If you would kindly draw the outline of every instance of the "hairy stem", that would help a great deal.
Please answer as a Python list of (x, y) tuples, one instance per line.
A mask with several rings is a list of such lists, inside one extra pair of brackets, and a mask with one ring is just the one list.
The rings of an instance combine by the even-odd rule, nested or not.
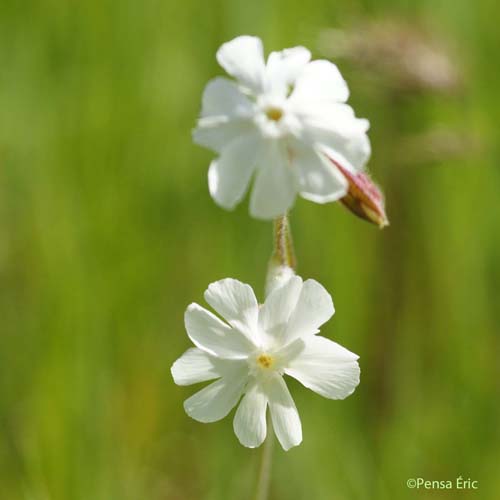
[(286, 214), (274, 220), (274, 252), (272, 256), (272, 260), (276, 264), (294, 269), (296, 268), (296, 261), (289, 220)]
[(266, 280), (266, 297), (275, 288), (288, 279), (295, 273), (296, 262), (289, 221), (286, 214), (274, 220), (274, 249), (269, 262), (268, 270)]

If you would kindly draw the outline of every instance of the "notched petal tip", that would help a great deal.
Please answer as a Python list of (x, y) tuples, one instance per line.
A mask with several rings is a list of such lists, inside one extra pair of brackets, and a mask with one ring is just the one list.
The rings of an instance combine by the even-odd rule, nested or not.
[(179, 386), (186, 386), (191, 385), (195, 382), (187, 381), (184, 375), (181, 362), (179, 357), (171, 366), (170, 369), (170, 373), (175, 384)]
[(302, 436), (300, 440), (300, 441), (297, 442), (288, 446), (289, 447), (283, 447), (283, 449), (286, 453), (287, 452), (296, 447), (300, 446), (303, 440)]
[(250, 444), (243, 441), (237, 436), (238, 442), (244, 447), (250, 449), (254, 449), (258, 448), (263, 444)]
[(258, 91), (262, 89), (263, 78), (265, 66), (262, 42), (260, 38), (254, 36), (244, 35), (235, 38), (221, 45), (216, 54), (216, 58), (221, 67), (225, 69), (227, 73), (235, 78), (244, 86), (254, 91)]
[(191, 302), (187, 307), (185, 311), (185, 316), (189, 313), (195, 310), (198, 311), (201, 309), (205, 309), (197, 303), (195, 302)]
[(344, 400), (353, 395), (356, 391), (356, 390), (360, 383), (360, 369), (358, 364), (356, 362), (357, 366), (357, 375), (353, 381), (352, 386), (352, 388), (344, 394), (339, 397), (333, 399), (340, 400)]
[(177, 385), (181, 385), (178, 381), (176, 371), (178, 367), (178, 360), (175, 360), (170, 367), (170, 373), (175, 384)]

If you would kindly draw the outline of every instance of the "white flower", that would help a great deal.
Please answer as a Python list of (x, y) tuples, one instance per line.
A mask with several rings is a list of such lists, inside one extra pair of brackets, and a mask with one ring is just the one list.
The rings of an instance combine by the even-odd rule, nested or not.
[(327, 291), (315, 280), (302, 281), (301, 277), (293, 276), (282, 285), (274, 288), (260, 307), (250, 286), (233, 279), (225, 279), (211, 284), (205, 292), (205, 299), (227, 322), (222, 321), (212, 313), (196, 304), (190, 304), (185, 314), (185, 323), (188, 335), (196, 347), (188, 350), (173, 364), (171, 371), (176, 384), (183, 385), (218, 379), (186, 400), (184, 406), (188, 415), (201, 422), (212, 422), (224, 418), (243, 396), (234, 417), (234, 430), (240, 442), (246, 447), (258, 447), (266, 438), (266, 412), (269, 407), (275, 433), (285, 451), (303, 441), (301, 424), (297, 410), (283, 378), (285, 374), (296, 379), (308, 388), (327, 398), (342, 399), (350, 395), (359, 383), (358, 356), (332, 341), (318, 335), (318, 328), (334, 314), (333, 302)]
[(345, 103), (349, 94), (347, 86), (336, 66), (327, 60), (310, 61), (311, 54), (305, 47), (297, 47), (271, 53), (265, 64), (261, 39), (249, 36), (242, 36), (222, 45), (217, 54), (217, 61), (236, 81), (220, 77), (209, 82), (204, 91), (201, 116), (193, 133), (194, 141), (217, 152), (220, 156), (211, 163), (208, 176), (210, 192), (216, 203), (227, 209), (233, 209), (244, 197), (254, 172), (256, 177), (250, 202), (250, 212), (255, 217), (268, 219), (284, 214), (293, 204), (297, 193), (319, 204), (337, 200), (346, 195), (348, 182), (336, 164), (353, 173), (362, 170), (370, 154), (370, 145), (366, 132), (369, 126), (368, 121), (356, 118), (351, 107)]

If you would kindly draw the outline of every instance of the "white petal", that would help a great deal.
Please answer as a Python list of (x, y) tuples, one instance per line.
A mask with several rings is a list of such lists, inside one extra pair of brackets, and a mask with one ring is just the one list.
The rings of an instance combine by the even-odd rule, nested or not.
[(299, 298), (302, 286), (302, 279), (298, 276), (293, 276), (281, 286), (273, 290), (267, 297), (259, 312), (259, 324), (261, 332), (264, 336), (264, 342), (267, 347), (271, 347), (280, 346), (284, 341), (284, 335), (288, 321), (292, 314)]
[(251, 344), (243, 334), (230, 327), (204, 308), (194, 303), (187, 307), (185, 315), (185, 326), (189, 337), (196, 346), (212, 355), (222, 358), (229, 359), (244, 359), (253, 348)]
[(311, 336), (298, 339), (296, 343), (303, 343), (303, 349), (289, 363), (285, 369), (285, 373), (295, 378), (308, 388), (329, 399), (343, 399), (350, 395), (359, 383), (360, 369), (357, 361), (358, 356), (331, 340), (318, 336)]
[(209, 82), (206, 86), (203, 93), (201, 114), (203, 117), (224, 116), (231, 118), (248, 118), (252, 116), (253, 112), (253, 106), (249, 99), (240, 89), (236, 83), (228, 79), (221, 77), (217, 77)]
[(221, 359), (211, 355), (204, 351), (198, 348), (190, 348), (179, 358), (172, 364), (171, 371), (174, 381), (178, 385), (189, 385), (222, 377), (232, 376), (236, 370), (245, 365), (241, 365), (242, 361), (238, 360)]
[(234, 431), (241, 444), (247, 447), (252, 448), (260, 446), (265, 439), (267, 430), (266, 421), (267, 397), (265, 393), (259, 385), (253, 384), (246, 392), (241, 401), (236, 412), (233, 424)]
[(368, 131), (369, 127), (369, 123), (367, 119), (356, 118), (353, 108), (347, 104), (331, 102), (333, 103), (310, 103), (306, 106), (298, 103), (293, 104), (290, 110), (299, 115), (304, 123), (305, 135), (314, 139), (309, 128), (313, 128), (312, 132), (320, 133), (319, 138), (328, 137), (328, 132), (333, 131), (338, 136), (348, 140), (351, 137)]
[(255, 183), (253, 187), (250, 203), (250, 212), (253, 217), (264, 219), (271, 219), (284, 214), (293, 204), (297, 190), (294, 177), (287, 160), (285, 151), (282, 145), (273, 141), (268, 141), (267, 146), (259, 159), (259, 166)]
[(217, 117), (207, 117), (198, 119), (198, 126), (192, 132), (192, 137), (194, 142), (199, 145), (210, 149), (219, 153), (232, 142), (239, 137), (255, 132), (255, 126), (251, 120), (238, 118), (230, 118), (226, 116), (219, 116)]
[(171, 372), (175, 383), (178, 385), (189, 385), (205, 381), (212, 380), (221, 376), (214, 363), (214, 358), (205, 352), (197, 348), (190, 348), (178, 359), (174, 363), (171, 368)]
[(317, 333), (319, 327), (330, 319), (333, 315), (335, 311), (331, 296), (323, 286), (315, 280), (309, 279), (304, 282), (294, 311), (289, 320), (285, 334), (287, 343), (303, 336)]
[(250, 36), (240, 36), (222, 45), (218, 51), (216, 56), (219, 63), (228, 73), (244, 85), (255, 92), (261, 91), (263, 86), (264, 74), (264, 68), (265, 70), (262, 42), (259, 38)]
[(304, 101), (345, 102), (349, 96), (348, 88), (336, 65), (326, 60), (316, 60), (307, 64), (296, 80), (294, 89), (290, 99), (295, 102)]
[(193, 395), (184, 402), (184, 406), (186, 413), (194, 419), (201, 422), (213, 422), (221, 419), (225, 417), (237, 403), (244, 389), (247, 380), (247, 376), (241, 369), (240, 373), (236, 374), (232, 377), (226, 377), (211, 384)]
[(277, 52), (271, 52), (268, 58), (266, 69), (266, 90), (272, 92), (274, 91), (281, 92), (286, 96), (289, 86), (294, 84), (297, 77), (302, 71), (308, 62), (310, 61), (311, 55), (310, 51), (301, 46), (287, 49)]
[(249, 285), (234, 279), (228, 278), (210, 284), (204, 295), (205, 299), (210, 306), (232, 325), (236, 329), (240, 331), (250, 340), (255, 343), (257, 342), (258, 319), (259, 309), (258, 303), (253, 290)]
[(270, 412), (275, 433), (281, 445), (285, 451), (300, 444), (302, 440), (302, 431), (300, 419), (295, 404), (285, 383), (281, 376), (277, 375), (269, 379), (266, 389), (268, 395)]
[(203, 96), (201, 117), (198, 121), (197, 127), (193, 131), (193, 139), (195, 143), (219, 152), (236, 138), (254, 131), (254, 127), (252, 123), (253, 106), (246, 95), (240, 89), (236, 83), (225, 78), (218, 77), (210, 81), (205, 88)]
[(369, 125), (368, 120), (356, 118), (351, 107), (343, 103), (323, 106), (311, 106), (307, 108), (296, 107), (294, 111), (300, 115), (303, 125), (302, 134), (304, 142), (314, 144), (323, 152), (337, 161), (345, 168), (353, 172), (362, 171), (371, 153), (369, 140), (366, 134)]
[(295, 271), (287, 265), (274, 265), (269, 267), (266, 280), (266, 286), (265, 293), (266, 297), (272, 293), (276, 289), (281, 287), (293, 277), (295, 276)]
[(340, 164), (340, 165), (354, 173), (363, 171), (366, 164), (371, 154), (371, 145), (368, 137), (364, 132), (352, 137), (347, 141), (332, 137), (328, 143), (323, 143), (322, 151), (328, 156)]
[(296, 141), (294, 150), (293, 162), (296, 169), (298, 181), (298, 189), (302, 197), (317, 203), (325, 203), (337, 200), (341, 198), (346, 194), (348, 187), (348, 182), (338, 169), (326, 158), (312, 147), (303, 145)]
[(226, 209), (232, 210), (236, 205), (244, 196), (254, 169), (259, 147), (259, 142), (256, 134), (248, 134), (235, 139), (226, 147), (222, 149), (220, 157), (212, 162), (209, 169), (208, 177), (210, 194), (217, 204)]

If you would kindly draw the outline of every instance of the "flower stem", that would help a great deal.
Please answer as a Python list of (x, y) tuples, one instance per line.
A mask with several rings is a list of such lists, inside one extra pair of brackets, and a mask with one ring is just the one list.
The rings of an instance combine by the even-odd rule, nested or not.
[(268, 270), (266, 280), (266, 297), (273, 290), (295, 274), (296, 261), (295, 256), (289, 221), (286, 214), (274, 220), (274, 249), (269, 262)]
[(282, 266), (286, 266), (292, 269), (296, 269), (296, 261), (289, 220), (286, 214), (274, 220), (274, 252), (272, 256), (274, 263)]
[(272, 462), (272, 454), (274, 446), (274, 432), (272, 426), (271, 419), (268, 417), (268, 423), (267, 436), (262, 449), (262, 455), (261, 462), (257, 484), (257, 488), (255, 500), (268, 500), (269, 496)]

